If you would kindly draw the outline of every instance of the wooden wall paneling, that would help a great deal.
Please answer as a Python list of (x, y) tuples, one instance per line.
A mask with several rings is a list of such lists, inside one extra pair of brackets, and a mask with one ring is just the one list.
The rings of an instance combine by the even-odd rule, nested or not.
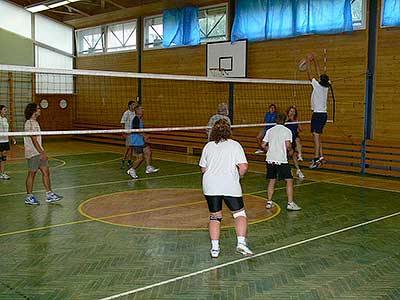
[[(41, 115), (39, 120), (42, 130), (68, 130), (72, 129), (72, 125), (75, 97), (74, 95), (68, 94), (36, 94), (37, 103), (39, 106), (41, 99), (46, 99), (49, 104), (47, 109), (41, 109)], [(68, 105), (64, 110), (59, 106), (59, 102), (63, 99), (67, 100)]]

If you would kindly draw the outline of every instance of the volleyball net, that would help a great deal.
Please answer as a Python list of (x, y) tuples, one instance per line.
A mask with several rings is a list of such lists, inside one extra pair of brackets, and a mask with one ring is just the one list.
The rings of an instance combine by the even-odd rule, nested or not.
[[(142, 131), (154, 131), (201, 130), (206, 129), (209, 118), (217, 112), (218, 103), (227, 103), (230, 110), (229, 114), (234, 128), (255, 128), (264, 126), (264, 116), (270, 104), (275, 104), (278, 111), (285, 112), (291, 105), (298, 109), (298, 122), (307, 123), (311, 118), (310, 99), (312, 88), (308, 81), (273, 79), (211, 78), (200, 76), (189, 76), (84, 70), (66, 70), (0, 65), (0, 105), (7, 105), (9, 112), (8, 119), (12, 132), (0, 134), (17, 136), (30, 135), (24, 129), (25, 118), (24, 111), (28, 103), (37, 103), (41, 109), (40, 123), (43, 135), (92, 135), (125, 132), (120, 122), (122, 114), (127, 110), (127, 102), (137, 99), (144, 108), (144, 118), (145, 127)], [(334, 119), (334, 102), (330, 95), (328, 102), (329, 121)]]

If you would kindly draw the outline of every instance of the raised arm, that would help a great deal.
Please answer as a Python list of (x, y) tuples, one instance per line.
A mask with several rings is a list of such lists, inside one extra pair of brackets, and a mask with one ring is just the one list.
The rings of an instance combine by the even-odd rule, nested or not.
[(306, 61), (307, 71), (308, 78), (311, 82), (313, 77), (313, 76), (311, 68), (311, 63), (313, 59), (313, 58), (312, 54), (308, 54), (306, 57)]

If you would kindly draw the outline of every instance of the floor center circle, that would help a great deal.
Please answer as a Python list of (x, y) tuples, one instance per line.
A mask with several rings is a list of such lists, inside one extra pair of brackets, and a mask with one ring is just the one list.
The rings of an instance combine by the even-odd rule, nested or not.
[[(87, 200), (82, 203), (79, 208), (81, 214), (91, 219), (110, 224), (138, 228), (142, 228), (172, 230), (203, 230), (208, 228), (209, 219), (209, 215), (206, 201), (201, 190), (197, 189), (154, 189), (150, 190), (140, 190), (121, 192), (95, 197)], [(243, 195), (245, 206), (249, 224), (252, 224), (268, 220), (279, 214), (280, 209), (277, 205), (273, 208), (268, 210), (265, 207), (265, 198), (252, 195)], [(223, 204), (223, 216), (222, 227), (230, 227), (234, 226), (234, 221), (227, 207)]]

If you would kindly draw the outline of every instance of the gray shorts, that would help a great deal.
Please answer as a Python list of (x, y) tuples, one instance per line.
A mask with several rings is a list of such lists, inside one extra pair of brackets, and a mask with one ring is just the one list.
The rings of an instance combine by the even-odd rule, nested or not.
[(126, 146), (131, 146), (131, 138), (130, 134), (127, 134), (126, 137)]
[(40, 154), (29, 159), (27, 159), (28, 166), (28, 170), (34, 172), (38, 171), (39, 168), (44, 167), (49, 167), (48, 159), (44, 161), (40, 160)]

